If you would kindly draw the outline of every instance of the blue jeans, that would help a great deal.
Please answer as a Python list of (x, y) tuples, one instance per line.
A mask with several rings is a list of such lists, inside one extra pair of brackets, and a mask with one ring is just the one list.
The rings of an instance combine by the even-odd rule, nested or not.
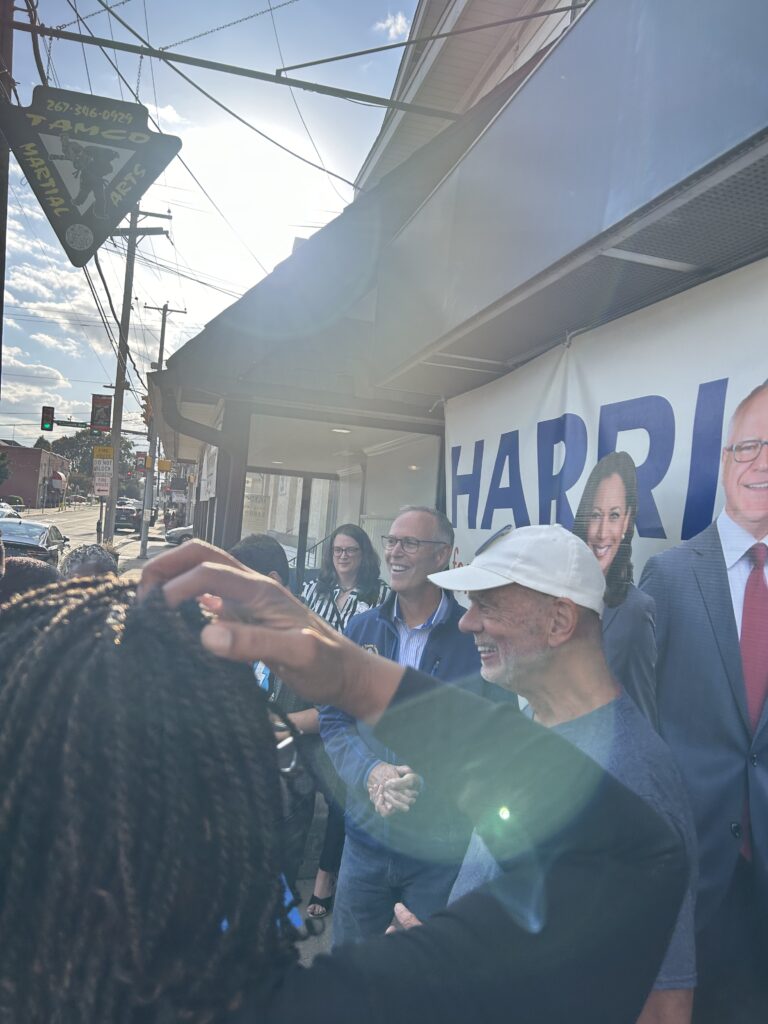
[(372, 847), (347, 834), (338, 879), (333, 912), (333, 943), (335, 947), (384, 933), (392, 918), (394, 903), (403, 902), (422, 922), (446, 905), (460, 865), (424, 861), (380, 847)]

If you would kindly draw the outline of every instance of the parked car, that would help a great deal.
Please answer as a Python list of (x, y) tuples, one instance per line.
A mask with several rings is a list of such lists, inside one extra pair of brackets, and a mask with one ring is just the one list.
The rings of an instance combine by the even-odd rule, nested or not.
[(166, 531), (165, 536), (166, 543), (173, 545), (177, 545), (193, 538), (193, 525), (184, 526), (176, 527)]
[(22, 518), (20, 513), (14, 506), (0, 500), (0, 518), (9, 518), (20, 519)]
[(57, 566), (63, 550), (69, 543), (69, 537), (63, 535), (55, 524), (41, 521), (23, 520), (11, 518), (3, 518), (0, 522), (0, 533), (6, 556), (14, 557), (19, 556), (36, 558)]

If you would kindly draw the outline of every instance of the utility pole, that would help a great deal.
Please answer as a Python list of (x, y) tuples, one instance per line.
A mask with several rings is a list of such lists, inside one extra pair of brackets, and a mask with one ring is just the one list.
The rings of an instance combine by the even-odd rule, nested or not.
[(128, 343), (136, 249), (139, 236), (163, 234), (165, 229), (151, 227), (139, 229), (139, 216), (157, 216), (170, 219), (169, 215), (155, 214), (142, 214), (137, 206), (131, 211), (128, 229), (118, 229), (113, 235), (127, 237), (127, 254), (116, 373), (111, 439), (113, 451), (112, 460), (112, 473), (103, 534), (105, 543), (111, 543), (114, 536), (114, 528), (116, 504), (119, 493), (119, 478), (123, 408), (128, 355)]
[[(13, 31), (12, 27), (14, 0), (0, 0), (0, 102), (10, 103), (14, 83), (12, 75), (13, 41)], [(5, 283), (8, 191), (9, 171), (9, 147), (4, 137), (0, 136), (0, 282)], [(2, 356), (4, 293), (4, 286), (0, 291), (0, 387), (2, 382)]]
[[(154, 415), (152, 413), (149, 424), (149, 439), (148, 450), (150, 465), (145, 470), (145, 483), (142, 514), (140, 552), (138, 557), (144, 560), (147, 556), (148, 532), (151, 511), (155, 469), (157, 462), (157, 434)], [(158, 369), (162, 372), (164, 357), (164, 347), (167, 315), (174, 313), (186, 314), (186, 310), (169, 309), (168, 301), (161, 307), (156, 307), (145, 304), (143, 308), (155, 311), (160, 311), (162, 315), (160, 337), (159, 342)]]

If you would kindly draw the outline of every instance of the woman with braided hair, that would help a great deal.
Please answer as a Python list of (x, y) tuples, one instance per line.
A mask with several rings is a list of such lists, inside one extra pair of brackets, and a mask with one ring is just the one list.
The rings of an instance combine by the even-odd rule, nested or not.
[(139, 606), (129, 585), (111, 580), (79, 579), (46, 587), (3, 607), (0, 642), (0, 1021), (22, 1024), (108, 1024), (112, 1022), (208, 1021), (295, 957), (284, 915), (280, 876), (278, 771), (266, 705), (247, 666), (222, 663), (204, 651), (197, 640), (204, 620), (195, 603), (173, 612), (158, 595)]
[[(633, 1024), (656, 974), (686, 885), (687, 866), (680, 839), (644, 804), (567, 741), (520, 715), (366, 652), (341, 636), (270, 579), (245, 569), (225, 553), (194, 541), (147, 563), (137, 604), (131, 587), (114, 579), (59, 582), (12, 601), (0, 613), (0, 1016), (4, 1024), (295, 1024), (308, 1018), (342, 1024), (462, 1024), (477, 1018), (489, 1024)], [(259, 657), (311, 703), (332, 703), (373, 727), (381, 741), (403, 751), (425, 780), (469, 816), (505, 872), (418, 928), (403, 917), (404, 931), (334, 951), (307, 969), (297, 964), (280, 879), (278, 765), (263, 696), (253, 681), (252, 662)], [(536, 897), (545, 914), (532, 929), (519, 897), (532, 859), (543, 868)], [(197, 602), (218, 620), (206, 624)]]

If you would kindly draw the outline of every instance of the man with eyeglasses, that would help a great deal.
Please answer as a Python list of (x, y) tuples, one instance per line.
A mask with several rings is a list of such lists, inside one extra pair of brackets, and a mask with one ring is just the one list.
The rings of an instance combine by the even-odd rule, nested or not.
[[(436, 798), (398, 754), (379, 743), (368, 726), (333, 707), (320, 708), (322, 737), (329, 757), (348, 788), (346, 811), (346, 839), (336, 890), (333, 924), (335, 946), (382, 934), (392, 918), (395, 902), (404, 901), (423, 919), (445, 906), (471, 833), (446, 803)], [(480, 662), (471, 638), (457, 629), (463, 611), (452, 595), (429, 581), (429, 575), (447, 566), (453, 545), (453, 529), (445, 514), (428, 507), (407, 507), (397, 517), (382, 540), (392, 593), (381, 606), (353, 617), (344, 633), (359, 645), (402, 665), (418, 669), (444, 682), (476, 675)], [(470, 686), (482, 694), (482, 682), (476, 679)]]
[(639, 585), (655, 599), (658, 650), (657, 693), (660, 732), (674, 752), (692, 798), (700, 849), (700, 870), (696, 925), (699, 983), (694, 1006), (695, 1024), (746, 1024), (768, 1020), (768, 676), (768, 380), (740, 402), (732, 418), (721, 460), (725, 507), (714, 523), (694, 538), (649, 559)]

